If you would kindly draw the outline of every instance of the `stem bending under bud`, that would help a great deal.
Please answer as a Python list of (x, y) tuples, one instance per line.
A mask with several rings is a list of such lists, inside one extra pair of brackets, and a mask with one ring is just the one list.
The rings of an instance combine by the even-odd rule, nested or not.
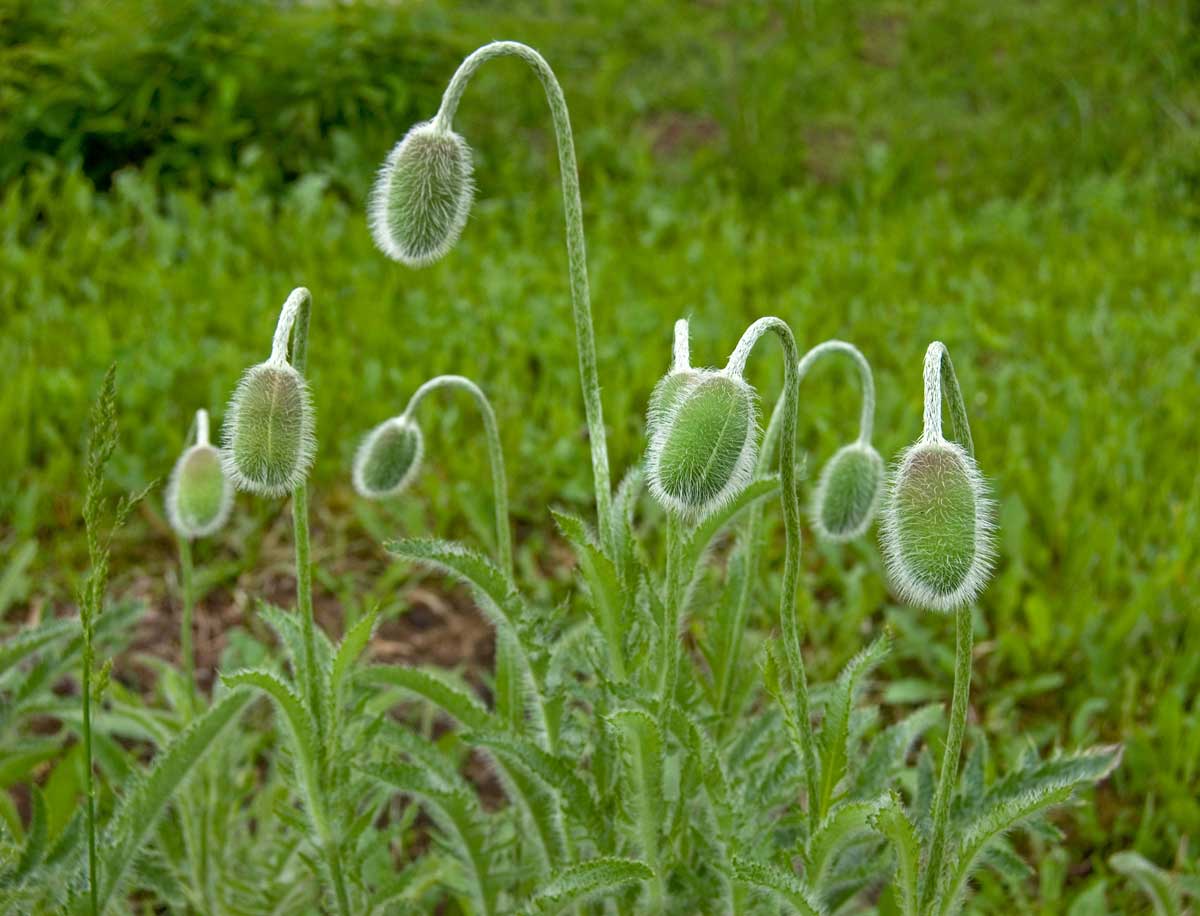
[(472, 76), (488, 60), (507, 55), (519, 57), (534, 70), (543, 86), (551, 114), (557, 144), (563, 196), (570, 285), (581, 383), (589, 434), (599, 529), (603, 545), (613, 549), (611, 505), (612, 498), (606, 435), (596, 360), (578, 171), (570, 119), (565, 97), (552, 69), (537, 51), (519, 42), (497, 41), (479, 48), (463, 61), (448, 85), (433, 124), (438, 129), (450, 131), (461, 98)]

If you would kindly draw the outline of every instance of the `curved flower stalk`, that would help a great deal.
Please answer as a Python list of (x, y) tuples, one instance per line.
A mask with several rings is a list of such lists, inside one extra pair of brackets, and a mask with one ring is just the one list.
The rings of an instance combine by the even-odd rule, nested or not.
[(173, 469), (165, 495), (167, 518), (179, 539), (182, 604), (180, 640), (181, 654), (189, 690), (194, 697), (196, 692), (195, 663), (192, 632), (195, 601), (193, 562), (191, 543), (193, 539), (213, 535), (224, 526), (232, 509), (234, 490), (232, 482), (225, 473), (219, 450), (209, 442), (209, 414), (202, 407), (196, 413), (189, 441), (194, 430), (195, 442), (183, 452)]
[(453, 120), (470, 79), (483, 64), (500, 56), (517, 56), (536, 72), (545, 90), (557, 142), (565, 214), (569, 277), (581, 384), (589, 433), (599, 528), (603, 544), (612, 546), (611, 489), (605, 428), (597, 370), (579, 182), (571, 125), (565, 98), (552, 69), (537, 51), (518, 42), (498, 41), (479, 48), (464, 60), (449, 83), (435, 118), (414, 127), (393, 150), (381, 170), (371, 195), (369, 224), (377, 245), (386, 255), (414, 267), (434, 262), (451, 250), (468, 217), (473, 195), (469, 146), (452, 128)]
[(397, 495), (410, 485), (419, 472), (424, 453), (423, 434), (415, 419), (416, 411), (425, 398), (437, 391), (447, 389), (464, 391), (474, 400), (482, 418), (492, 480), (497, 558), (502, 568), (512, 577), (513, 571), (513, 556), (506, 472), (496, 416), (489, 399), (473, 381), (461, 375), (441, 375), (424, 382), (412, 395), (402, 413), (379, 424), (364, 438), (355, 455), (352, 476), (356, 491), (365, 498), (380, 499)]
[[(827, 340), (808, 350), (796, 365), (798, 387), (816, 363), (827, 356), (846, 355), (853, 360), (860, 379), (862, 402), (857, 439), (837, 452), (823, 470), (813, 502), (812, 513), (816, 533), (835, 541), (853, 539), (868, 529), (879, 505), (884, 480), (882, 460), (871, 443), (876, 402), (873, 376), (869, 362), (857, 347), (842, 340)], [(725, 711), (731, 698), (736, 661), (739, 656), (752, 583), (763, 532), (762, 506), (754, 505), (739, 534), (735, 561), (742, 566), (741, 585), (735, 599), (718, 680), (718, 708)], [(776, 401), (760, 450), (755, 475), (760, 478), (769, 473), (781, 436), (786, 404), (782, 397)]]

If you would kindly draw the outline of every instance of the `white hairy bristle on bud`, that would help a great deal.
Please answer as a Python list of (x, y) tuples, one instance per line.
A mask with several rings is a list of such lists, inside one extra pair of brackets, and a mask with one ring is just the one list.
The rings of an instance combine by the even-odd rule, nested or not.
[(368, 205), (369, 226), (376, 245), (386, 255), (411, 267), (428, 265), (440, 259), (454, 246), (468, 218), (474, 196), (472, 153), (465, 140), (458, 134), (434, 121), (416, 124), (393, 149), (381, 168), (371, 192)]

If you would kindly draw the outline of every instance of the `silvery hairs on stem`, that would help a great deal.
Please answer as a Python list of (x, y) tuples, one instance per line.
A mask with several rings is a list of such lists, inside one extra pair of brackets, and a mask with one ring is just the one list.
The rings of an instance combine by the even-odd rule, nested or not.
[(820, 357), (840, 352), (853, 358), (859, 372), (862, 392), (862, 406), (859, 435), (855, 441), (840, 448), (823, 468), (813, 494), (810, 516), (814, 531), (818, 538), (834, 542), (845, 542), (861, 536), (870, 526), (876, 514), (882, 494), (885, 474), (883, 459), (871, 443), (875, 405), (874, 383), (869, 363), (858, 348), (844, 341), (828, 340), (809, 350), (800, 361), (798, 375), (802, 381), (809, 369)]
[[(927, 350), (924, 367), (924, 429), (919, 440), (900, 454), (891, 472), (881, 532), (886, 561), (894, 589), (903, 601), (947, 613), (972, 602), (987, 583), (994, 560), (993, 509), (983, 478), (976, 465), (965, 408), (948, 353), (943, 343), (934, 341)], [(943, 394), (947, 397), (953, 442), (943, 436)]]
[(688, 321), (680, 319), (676, 324), (672, 368), (656, 387), (650, 398), (647, 420), (649, 443), (647, 458), (647, 480), (653, 497), (668, 510), (690, 520), (702, 519), (735, 498), (753, 479), (758, 446), (757, 395), (743, 377), (745, 355), (737, 361), (737, 350), (724, 370), (696, 369), (689, 365)]
[(280, 312), (269, 360), (246, 369), (229, 402), (223, 429), (222, 463), (226, 473), (238, 489), (268, 497), (277, 497), (289, 493), (303, 482), (311, 466), (316, 451), (315, 414), (307, 382), (288, 360), (289, 342), (298, 313), (311, 299), (308, 289), (298, 288), (289, 295)]
[(182, 453), (172, 471), (165, 494), (166, 513), (171, 526), (180, 537), (190, 539), (208, 536), (215, 533), (226, 523), (232, 507), (234, 491), (233, 484), (224, 472), (219, 451), (209, 442), (209, 418), (206, 410), (200, 408), (196, 413), (194, 422), (195, 442)]

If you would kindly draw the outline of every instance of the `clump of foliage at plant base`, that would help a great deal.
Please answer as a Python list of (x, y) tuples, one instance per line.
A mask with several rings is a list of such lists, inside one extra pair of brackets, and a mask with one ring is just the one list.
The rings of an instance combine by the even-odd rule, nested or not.
[[(643, 447), (641, 413), (663, 365), (664, 329), (678, 313), (690, 315), (698, 353), (715, 362), (756, 313), (781, 314), (804, 343), (839, 336), (864, 347), (879, 379), (878, 449), (890, 458), (915, 436), (913, 358), (935, 336), (949, 342), (965, 386), (979, 452), (999, 505), (999, 575), (981, 600), (971, 727), (1006, 761), (1025, 749), (1123, 741), (1126, 757), (1089, 808), (1055, 820), (1068, 833), (1066, 853), (1035, 851), (1042, 878), (1010, 888), (985, 876), (973, 907), (1004, 907), (1012, 894), (1132, 908), (1136, 869), (1109, 854), (1134, 846), (1161, 869), (1186, 871), (1196, 809), (1194, 616), (1188, 613), (1198, 518), (1190, 493), (1196, 322), (1188, 301), (1195, 250), (1186, 117), (1196, 90), (1185, 52), (1190, 26), (1157, 10), (1072, 13), (1080, 28), (1052, 47), (1058, 8), (985, 16), (970, 4), (954, 10), (817, 9), (765, 37), (752, 13), (731, 24), (729, 59), (686, 53), (717, 15), (705, 12), (671, 33), (637, 21), (615, 48), (585, 16), (568, 31), (514, 13), (514, 34), (531, 35), (561, 75), (577, 122), (601, 370), (614, 469), (633, 464)], [(459, 447), (471, 403), (451, 398), (423, 419), (430, 456), (423, 482), (389, 505), (350, 504), (348, 468), (360, 435), (434, 373), (467, 371), (494, 399), (511, 476), (519, 569), (547, 571), (548, 503), (587, 513), (588, 473), (578, 407), (566, 397), (576, 370), (565, 306), (552, 136), (537, 131), (543, 103), (514, 65), (479, 78), (508, 94), (512, 112), (464, 109), (458, 121), (476, 146), (480, 202), (453, 258), (420, 274), (395, 269), (373, 254), (360, 207), (377, 162), (410, 121), (429, 114), (471, 28), (428, 5), (394, 22), (422, 37), (373, 75), (420, 88), (382, 123), (366, 118), (350, 131), (370, 138), (338, 166), (277, 167), (293, 153), (236, 159), (227, 150), (187, 163), (161, 130), (124, 173), (62, 145), (27, 161), (5, 186), (0, 352), (15, 369), (0, 394), (7, 443), (0, 453), (0, 599), (13, 635), (32, 610), (71, 612), (83, 540), (75, 536), (86, 409), (110, 359), (120, 361), (122, 437), (108, 480), (125, 491), (167, 474), (196, 406), (220, 410), (239, 369), (261, 353), (268, 317), (295, 279), (314, 288), (320, 352), (310, 370), (323, 444), (315, 467), (319, 595), (337, 595), (350, 622), (381, 603), (386, 617), (409, 606), (397, 582), (417, 583), (406, 564), (364, 572), (360, 543), (428, 529), (493, 543), (487, 462)], [(903, 705), (946, 700), (953, 671), (952, 628), (892, 606), (870, 537), (837, 549), (806, 541), (802, 579), (814, 597), (806, 651), (815, 681), (831, 679), (883, 619), (893, 626), (894, 648), (874, 697)], [(254, 589), (254, 569), (286, 552), (287, 505), (242, 501), (227, 532), (197, 546), (199, 592)], [(69, 716), (56, 740), (14, 757), (9, 827), (18, 839), (32, 826), (31, 782), (44, 787), (50, 838), (58, 838), (78, 801), (79, 747)], [(114, 597), (133, 592), (169, 608), (172, 548), (158, 497), (140, 507), (113, 543)], [(816, 477), (857, 409), (849, 376), (822, 370), (808, 379), (800, 440)], [(765, 575), (749, 617), (752, 635), (772, 628), (782, 542), (775, 513), (768, 511)], [(5, 54), (29, 54), (31, 32), (6, 28), (43, 5), (5, 7)], [(563, 570), (522, 582), (537, 602), (553, 606), (566, 594)], [(104, 702), (161, 705), (166, 692), (141, 699), (119, 664)], [(144, 763), (162, 738), (127, 730), (120, 743)], [(237, 637), (226, 667), (262, 661), (268, 649)], [(764, 359), (748, 371), (771, 405), (779, 370)], [(984, 107), (956, 104), (968, 58)], [(81, 18), (74, 58), (108, 39)], [(318, 36), (338, 19), (319, 5), (302, 13)], [(707, 90), (734, 71), (745, 76), (737, 98)], [(830, 50), (798, 60), (788, 44), (810, 40)], [(787, 79), (822, 88), (798, 106)], [(515, 124), (525, 132), (520, 154), (501, 154)], [(320, 129), (304, 156), (328, 156)], [(656, 91), (600, 93), (642, 81)], [(73, 20), (44, 16), (57, 37)], [(716, 111), (715, 125), (677, 115)], [(275, 91), (265, 78), (237, 93)], [(28, 83), (24, 104), (48, 95)], [(274, 740), (257, 726), (246, 740)]]

